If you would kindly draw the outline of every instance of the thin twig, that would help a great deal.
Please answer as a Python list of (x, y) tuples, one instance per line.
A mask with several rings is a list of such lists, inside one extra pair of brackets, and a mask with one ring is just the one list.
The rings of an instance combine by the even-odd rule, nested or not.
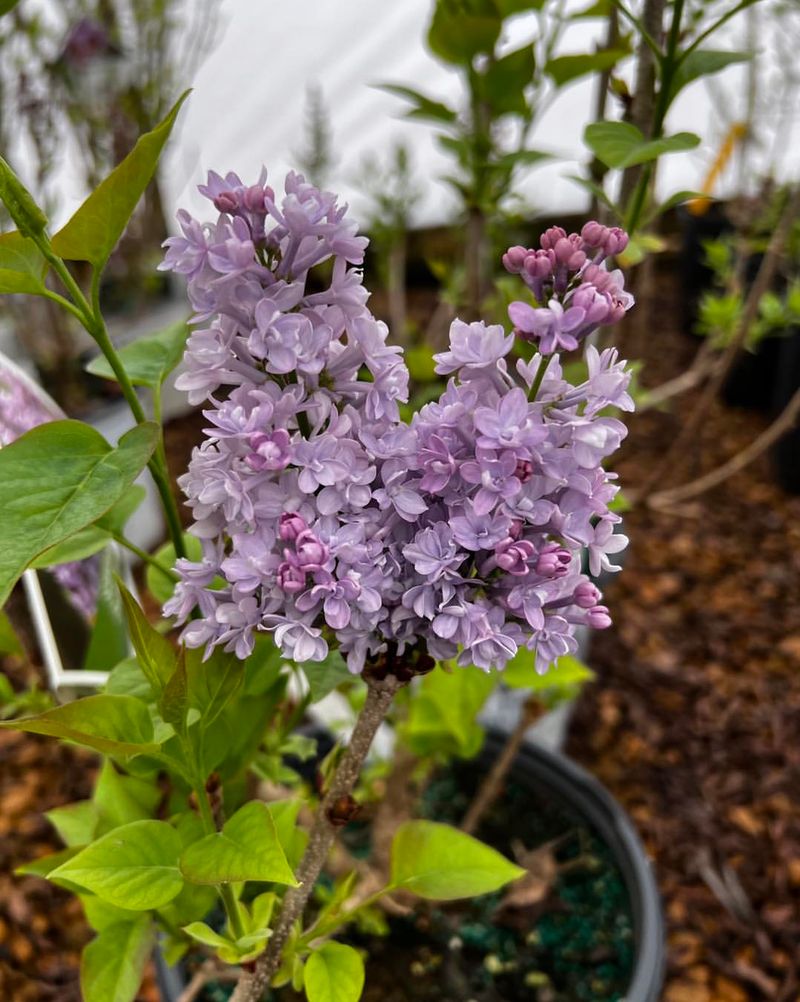
[(299, 886), (288, 890), (267, 948), (258, 960), (254, 972), (243, 974), (229, 1002), (258, 1002), (280, 966), (284, 947), (296, 921), (301, 917), (322, 868), (333, 844), (339, 827), (332, 816), (333, 809), (352, 793), (375, 735), (385, 719), (395, 694), (403, 684), (395, 676), (389, 675), (384, 681), (368, 680), (367, 699), (359, 715), (348, 746), (343, 755), (328, 790), (317, 811), (307, 847), (297, 872)]
[(701, 477), (679, 487), (653, 494), (647, 501), (651, 508), (665, 508), (698, 495), (718, 485), (750, 464), (769, 448), (784, 434), (793, 428), (800, 416), (800, 388), (795, 393), (781, 413), (770, 426), (747, 447), (725, 463)]
[(238, 981), (240, 975), (238, 971), (221, 967), (215, 960), (210, 959), (199, 968), (178, 998), (177, 1002), (196, 1002), (205, 986), (213, 981), (220, 981), (233, 982)]
[(541, 703), (534, 697), (529, 697), (521, 710), (520, 717), (514, 729), (509, 735), (504, 747), (480, 786), (461, 824), (462, 830), (468, 834), (473, 834), (485, 814), (497, 800), (502, 791), (505, 780), (522, 746), (527, 731), (531, 725), (541, 715), (542, 709)]
[(711, 375), (719, 360), (711, 339), (707, 339), (698, 352), (690, 368), (676, 377), (645, 391), (645, 399), (637, 404), (637, 415), (660, 406), (673, 398), (693, 389)]
[(636, 492), (637, 497), (645, 499), (654, 485), (692, 453), (691, 445), (696, 441), (698, 431), (712, 403), (717, 397), (758, 315), (760, 301), (773, 283), (792, 225), (800, 210), (800, 184), (792, 191), (761, 263), (758, 273), (746, 299), (741, 320), (734, 336), (726, 347), (712, 377), (672, 445), (661, 462), (654, 467), (650, 475)]

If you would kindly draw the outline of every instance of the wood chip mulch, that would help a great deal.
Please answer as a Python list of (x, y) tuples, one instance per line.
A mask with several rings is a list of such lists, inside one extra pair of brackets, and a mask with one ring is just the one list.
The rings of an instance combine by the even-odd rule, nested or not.
[[(626, 516), (625, 532), (632, 538), (624, 568), (605, 593), (616, 625), (593, 639), (590, 660), (599, 677), (582, 695), (571, 729), (567, 751), (594, 772), (629, 811), (654, 862), (668, 921), (668, 980), (663, 1002), (797, 1002), (800, 998), (800, 497), (787, 496), (776, 486), (769, 457), (764, 457), (719, 487), (667, 514), (638, 507)], [(618, 468), (624, 484), (635, 490), (672, 441), (678, 425), (676, 413), (687, 413), (693, 398), (682, 398), (672, 413), (649, 413), (635, 419)], [(766, 426), (766, 418), (715, 405), (695, 448), (692, 467), (708, 471), (738, 452)], [(654, 327), (644, 381), (654, 383), (673, 374), (672, 363), (692, 346), (682, 335)]]

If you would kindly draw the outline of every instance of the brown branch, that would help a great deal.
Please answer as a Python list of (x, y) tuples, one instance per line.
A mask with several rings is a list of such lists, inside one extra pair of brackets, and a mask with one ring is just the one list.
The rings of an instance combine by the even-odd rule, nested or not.
[(542, 713), (542, 705), (535, 697), (530, 696), (522, 708), (519, 719), (514, 729), (510, 734), (500, 754), (481, 784), (461, 824), (462, 830), (468, 834), (473, 834), (486, 812), (496, 802), (502, 791), (504, 782), (523, 744), (526, 732), (531, 725)]
[(660, 406), (673, 398), (693, 389), (705, 380), (713, 371), (719, 360), (714, 348), (712, 339), (708, 339), (702, 345), (689, 368), (678, 376), (646, 391), (645, 400), (637, 404), (637, 415)]
[(717, 397), (758, 315), (759, 305), (763, 296), (771, 287), (793, 223), (800, 211), (800, 184), (792, 190), (778, 225), (775, 230), (746, 300), (741, 320), (735, 334), (724, 350), (712, 377), (672, 445), (665, 455), (661, 463), (656, 465), (636, 493), (639, 498), (646, 498), (653, 486), (689, 455), (701, 425), (712, 403)]
[(785, 408), (770, 426), (747, 447), (728, 461), (705, 475), (679, 487), (654, 494), (648, 500), (649, 507), (664, 508), (696, 496), (718, 485), (747, 466), (769, 448), (784, 434), (795, 426), (800, 415), (800, 390), (797, 390)]
[(206, 985), (213, 981), (238, 981), (240, 975), (238, 971), (221, 967), (213, 958), (202, 964), (178, 998), (178, 1002), (196, 1002)]
[(229, 1002), (258, 1002), (280, 966), (284, 947), (295, 923), (301, 917), (340, 827), (333, 813), (339, 804), (351, 796), (376, 733), (385, 719), (395, 694), (403, 684), (393, 674), (382, 680), (368, 679), (367, 698), (358, 718), (350, 740), (328, 789), (317, 811), (307, 847), (297, 872), (299, 886), (288, 890), (267, 948), (258, 960), (254, 971), (243, 975)]

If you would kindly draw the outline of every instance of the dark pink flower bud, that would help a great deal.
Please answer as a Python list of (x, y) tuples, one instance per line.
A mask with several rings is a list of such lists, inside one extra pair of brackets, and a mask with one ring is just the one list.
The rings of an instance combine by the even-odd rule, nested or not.
[(519, 274), (524, 266), (525, 259), (529, 252), (526, 248), (518, 245), (509, 248), (502, 258), (503, 265), (510, 274)]
[(245, 190), (243, 198), (243, 202), (244, 208), (253, 213), (265, 213), (265, 191), (263, 186), (259, 185), (252, 185)]
[(598, 605), (588, 610), (587, 615), (587, 621), (588, 625), (595, 629), (606, 629), (612, 625), (612, 620), (610, 616), (608, 608), (602, 605)]
[(515, 540), (508, 538), (495, 546), (495, 559), (498, 567), (510, 574), (518, 576), (525, 576), (529, 570), (528, 562), (535, 554), (535, 547), (528, 540)]
[(555, 544), (549, 544), (541, 551), (536, 564), (536, 572), (542, 576), (550, 578), (562, 576), (568, 572), (571, 561), (571, 555), (569, 551)]
[(514, 474), (515, 477), (520, 480), (521, 483), (526, 483), (533, 476), (533, 465), (531, 461), (527, 460), (518, 460)]
[(225, 191), (214, 197), (213, 203), (219, 212), (231, 214), (235, 213), (239, 207), (239, 202), (235, 193), (231, 191)]
[(625, 231), (617, 227), (612, 227), (608, 232), (604, 247), (606, 254), (610, 256), (620, 254), (627, 246), (629, 242), (629, 236)]
[(296, 559), (299, 567), (306, 571), (311, 572), (321, 570), (328, 559), (328, 548), (314, 534), (311, 530), (307, 529), (299, 534), (295, 542), (296, 548)]
[(589, 221), (581, 228), (581, 238), (589, 248), (596, 249), (604, 247), (609, 231), (607, 227), (596, 221)]
[(279, 535), (282, 541), (295, 541), (301, 533), (308, 530), (308, 525), (302, 517), (295, 513), (282, 513), (279, 522)]
[(545, 250), (553, 249), (560, 238), (561, 240), (567, 236), (566, 231), (560, 227), (551, 227), (544, 232), (540, 238), (540, 246)]
[(573, 600), (576, 605), (584, 609), (591, 609), (597, 605), (602, 597), (600, 590), (592, 583), (588, 581), (582, 581), (576, 588), (573, 594)]
[(533, 251), (528, 253), (524, 260), (523, 269), (525, 276), (532, 280), (546, 278), (552, 274), (553, 268), (553, 261), (547, 253), (542, 251)]
[(279, 587), (284, 591), (291, 594), (296, 594), (304, 590), (306, 586), (306, 572), (287, 560), (279, 565), (277, 573), (277, 579)]

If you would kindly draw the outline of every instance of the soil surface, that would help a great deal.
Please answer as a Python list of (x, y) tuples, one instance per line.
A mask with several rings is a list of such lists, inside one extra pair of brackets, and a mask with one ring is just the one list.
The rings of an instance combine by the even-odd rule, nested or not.
[[(590, 661), (599, 678), (581, 696), (566, 750), (598, 776), (630, 812), (653, 859), (664, 898), (669, 931), (669, 973), (664, 1002), (796, 1002), (800, 997), (800, 502), (777, 488), (767, 455), (720, 486), (668, 514), (638, 507), (624, 517), (631, 542), (622, 572), (604, 594), (615, 621), (613, 629), (593, 636)], [(664, 454), (695, 397), (687, 394), (670, 413), (649, 412), (635, 418), (618, 467), (625, 488), (636, 489)], [(714, 405), (679, 482), (718, 466), (749, 443), (767, 424), (765, 417)], [(653, 325), (645, 343), (643, 383), (654, 386), (676, 373), (696, 344), (664, 324), (680, 301), (674, 284), (660, 278)]]

